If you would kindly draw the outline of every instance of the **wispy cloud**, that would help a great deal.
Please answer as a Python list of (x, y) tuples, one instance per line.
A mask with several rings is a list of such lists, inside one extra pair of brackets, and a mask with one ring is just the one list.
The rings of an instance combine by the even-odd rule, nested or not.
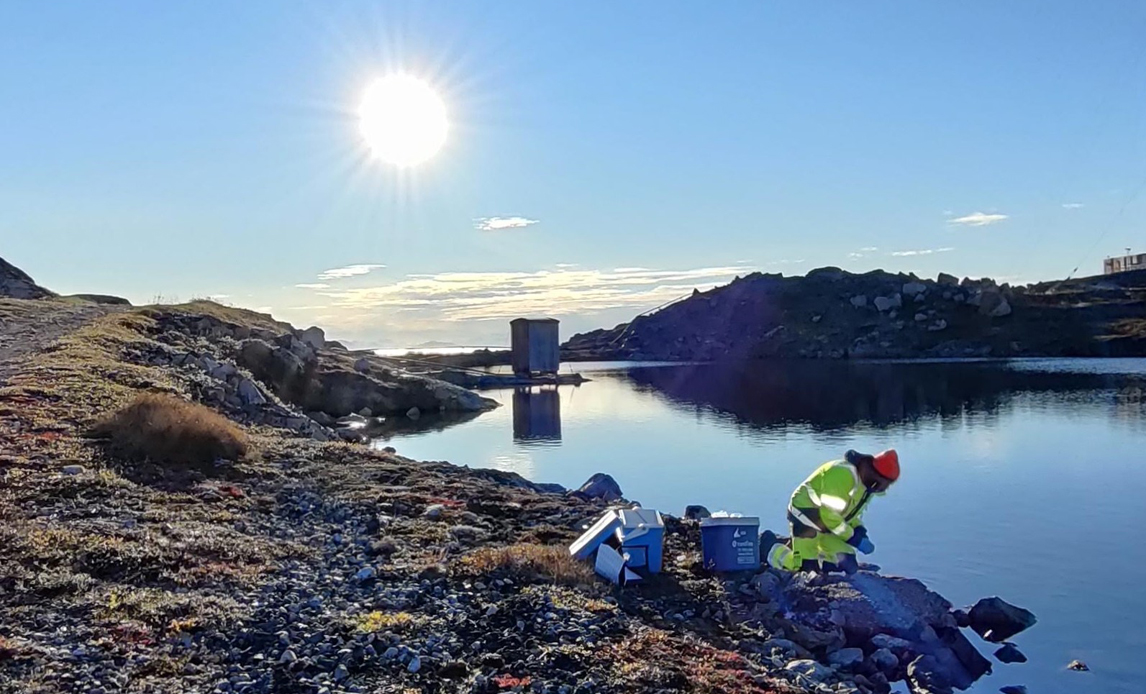
[(325, 289), (330, 287), (330, 285), (326, 283), (301, 283), (294, 285), (296, 288), (311, 289)]
[(767, 264), (771, 266), (799, 264), (807, 261), (804, 259), (779, 259), (781, 260), (772, 261)]
[(952, 219), (947, 223), (976, 227), (989, 225), (1001, 222), (1007, 219), (1008, 215), (996, 213), (991, 213), (975, 212), (970, 214)]
[(519, 216), (511, 217), (496, 217), (480, 218), (475, 221), (475, 228), (482, 231), (494, 231), (524, 228), (539, 223), (539, 220), (530, 219)]
[(326, 270), (318, 275), (318, 279), (325, 280), (341, 279), (368, 274), (374, 270), (384, 268), (386, 265), (376, 264), (356, 264), (343, 267)]
[(860, 249), (860, 252), (866, 253), (875, 252), (879, 250), (879, 248), (877, 247), (865, 247)]
[(334, 309), (354, 313), (382, 310), (400, 311), (414, 310), (427, 320), (452, 321), (473, 321), (513, 318), (517, 316), (587, 314), (618, 308), (651, 307), (691, 292), (693, 288), (705, 289), (728, 282), (735, 276), (750, 273), (753, 268), (741, 265), (677, 270), (661, 270), (642, 268), (621, 268), (613, 270), (575, 270), (524, 272), (456, 272), (427, 275), (410, 275), (399, 281), (379, 286), (326, 290), (318, 293), (329, 298)]
[(1084, 207), (1084, 204), (1080, 203), (1063, 203), (1061, 208), (1068, 209), (1079, 209)]
[(909, 250), (893, 252), (889, 255), (897, 257), (902, 257), (923, 256), (954, 251), (955, 249), (951, 247), (942, 247), (944, 248), (915, 250)]

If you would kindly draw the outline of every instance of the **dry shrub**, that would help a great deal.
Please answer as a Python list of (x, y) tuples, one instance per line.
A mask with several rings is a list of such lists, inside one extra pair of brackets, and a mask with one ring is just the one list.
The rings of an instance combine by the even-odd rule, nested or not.
[(510, 546), (480, 549), (465, 556), (461, 561), (463, 570), (470, 573), (480, 574), (506, 573), (525, 580), (544, 580), (565, 585), (581, 585), (593, 583), (595, 575), (589, 565), (570, 556), (567, 548), (563, 546), (549, 546), (533, 544), (518, 544)]
[(112, 452), (127, 459), (210, 470), (216, 459), (238, 460), (246, 454), (250, 446), (245, 433), (231, 421), (204, 406), (164, 394), (149, 393), (140, 395), (131, 404), (100, 422), (94, 427), (94, 433), (109, 440)]

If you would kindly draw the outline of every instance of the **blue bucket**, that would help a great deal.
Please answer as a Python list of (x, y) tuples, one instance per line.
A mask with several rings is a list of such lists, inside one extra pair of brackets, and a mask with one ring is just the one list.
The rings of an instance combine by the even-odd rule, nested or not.
[(703, 564), (706, 569), (721, 572), (756, 570), (760, 568), (759, 517), (717, 517), (704, 519), (700, 522)]

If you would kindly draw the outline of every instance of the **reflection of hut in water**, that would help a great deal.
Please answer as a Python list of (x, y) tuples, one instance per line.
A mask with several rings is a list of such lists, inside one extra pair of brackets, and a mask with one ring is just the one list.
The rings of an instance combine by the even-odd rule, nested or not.
[(540, 388), (520, 388), (515, 390), (512, 398), (513, 410), (513, 433), (515, 441), (561, 441), (560, 399), (556, 387), (542, 387)]

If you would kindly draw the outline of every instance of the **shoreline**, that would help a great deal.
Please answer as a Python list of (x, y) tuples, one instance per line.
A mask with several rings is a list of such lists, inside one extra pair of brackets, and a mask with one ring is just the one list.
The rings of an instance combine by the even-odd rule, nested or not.
[[(609, 505), (508, 473), (404, 458), (391, 449), (377, 450), (331, 437), (327, 427), (295, 424), (293, 406), (278, 399), (273, 380), (255, 383), (261, 398), (233, 405), (229, 390), (216, 400), (217, 384), (255, 377), (222, 355), (243, 353), (235, 339), (246, 330), (283, 330), (255, 314), (205, 305), (132, 309), (87, 308), (63, 322), (65, 302), (0, 300), (13, 317), (5, 329), (27, 328), (36, 336), (0, 370), (0, 438), (5, 452), (0, 499), (0, 686), (26, 692), (373, 692), (377, 691), (492, 692), (514, 689), (569, 694), (657, 689), (664, 691), (795, 692), (831, 685), (839, 692), (884, 692), (933, 646), (902, 640), (898, 657), (875, 656), (870, 635), (820, 623), (824, 590), (852, 590), (839, 582), (816, 588), (766, 570), (738, 575), (711, 575), (700, 566), (697, 523), (667, 518), (665, 570), (639, 586), (617, 589), (568, 556), (567, 546)], [(228, 414), (250, 441), (250, 454), (203, 468), (125, 459), (91, 436), (91, 426), (142, 392), (166, 392)], [(950, 605), (917, 582), (871, 575), (873, 581), (931, 599), (937, 609), (917, 616), (920, 624), (947, 634)], [(812, 601), (815, 611), (790, 615), (783, 606), (796, 599)], [(848, 592), (859, 616), (866, 600)], [(43, 325), (60, 325), (59, 331), (36, 333)], [(892, 627), (868, 626), (887, 636)], [(288, 351), (298, 344), (276, 338)]]

